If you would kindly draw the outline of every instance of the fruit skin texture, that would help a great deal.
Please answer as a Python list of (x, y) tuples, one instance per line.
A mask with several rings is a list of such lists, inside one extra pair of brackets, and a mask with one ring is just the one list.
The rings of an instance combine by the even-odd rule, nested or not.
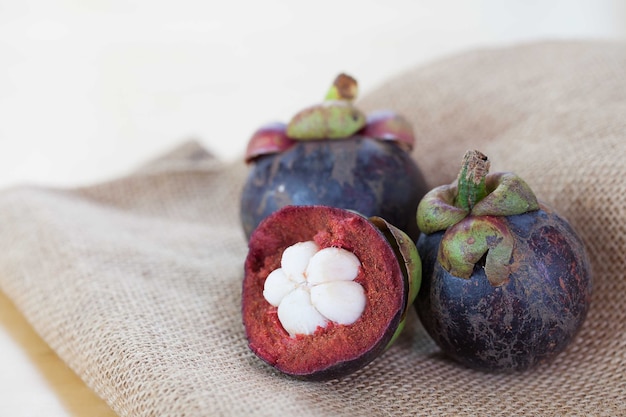
[(408, 153), (395, 142), (375, 139), (363, 136), (352, 136), (347, 139), (299, 141), (283, 152), (261, 156), (252, 165), (242, 192), (240, 211), (244, 232), (248, 238), (261, 220), (285, 205), (324, 205), (353, 210), (367, 216), (379, 216), (408, 233), (414, 240), (418, 234), (415, 213), (417, 205), (427, 189), (425, 181), (419, 169)]
[[(412, 304), (410, 282), (390, 243), (382, 231), (366, 218), (350, 211), (326, 206), (287, 206), (274, 213), (262, 222), (252, 235), (249, 244), (249, 251), (245, 264), (245, 275), (242, 287), (242, 316), (249, 347), (257, 356), (281, 372), (300, 379), (313, 380), (326, 380), (342, 377), (361, 368), (383, 353), (393, 339)], [(357, 322), (345, 326), (332, 323), (324, 329), (319, 328), (313, 335), (290, 337), (278, 320), (276, 307), (271, 306), (263, 297), (263, 287), (268, 274), (279, 266), (282, 252), (294, 243), (312, 240), (320, 247), (340, 247), (354, 253), (361, 263), (361, 269), (354, 281), (363, 286), (367, 300), (365, 309)], [(403, 244), (409, 243), (418, 255), (408, 236)]]
[(517, 268), (501, 287), (490, 284), (481, 265), (477, 264), (470, 279), (458, 278), (446, 271), (436, 259), (443, 232), (420, 236), (417, 246), (423, 261), (423, 275), (422, 286), (415, 303), (417, 312), (426, 330), (444, 352), (456, 360), (470, 367), (486, 370), (524, 370), (552, 359), (567, 347), (579, 330), (586, 316), (590, 302), (591, 286), (589, 266), (581, 241), (567, 223), (555, 213), (543, 210), (508, 217), (506, 221), (515, 238), (513, 261)]

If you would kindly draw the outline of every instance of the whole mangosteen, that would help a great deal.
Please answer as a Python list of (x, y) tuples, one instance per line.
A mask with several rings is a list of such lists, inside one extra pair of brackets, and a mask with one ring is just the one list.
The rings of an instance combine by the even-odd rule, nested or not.
[(488, 173), (489, 163), (488, 158), (476, 150), (466, 153), (457, 183), (438, 187), (429, 192), (419, 204), (417, 215), (418, 224), (422, 232), (417, 243), (423, 266), (423, 282), (415, 306), (423, 326), (445, 354), (470, 367), (485, 370), (524, 370), (550, 361), (570, 344), (582, 325), (590, 305), (592, 281), (588, 259), (582, 242), (568, 222), (546, 205), (538, 202), (530, 187), (514, 173)]
[(307, 380), (324, 380), (342, 377), (361, 368), (383, 353), (393, 342), (403, 329), (406, 315), (419, 289), (421, 278), (421, 263), (413, 241), (403, 232), (379, 217), (368, 218), (349, 210), (324, 206), (285, 206), (264, 219), (251, 235), (242, 290), (242, 316), (249, 347), (260, 358), (284, 374)]
[(367, 216), (380, 216), (406, 232), (415, 239), (418, 233), (415, 217), (416, 206), (427, 190), (422, 174), (410, 154), (415, 141), (412, 128), (407, 120), (395, 112), (383, 110), (366, 115), (353, 105), (352, 100), (356, 97), (358, 88), (356, 81), (346, 74), (339, 74), (323, 102), (300, 111), (286, 124), (279, 122), (267, 124), (256, 131), (250, 140), (246, 152), (246, 161), (251, 168), (242, 191), (240, 215), (244, 231), (247, 238), (266, 216), (287, 205), (324, 205), (353, 210)]

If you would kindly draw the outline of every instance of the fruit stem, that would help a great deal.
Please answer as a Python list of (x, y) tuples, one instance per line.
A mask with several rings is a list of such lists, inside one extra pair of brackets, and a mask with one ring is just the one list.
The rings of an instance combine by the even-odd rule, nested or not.
[(490, 163), (486, 155), (476, 150), (470, 150), (465, 153), (461, 169), (458, 177), (457, 194), (454, 203), (456, 207), (466, 210), (471, 211), (475, 204), (485, 197), (488, 194), (486, 184), (486, 177), (489, 171)]
[(356, 80), (352, 77), (344, 73), (340, 73), (335, 79), (332, 85), (326, 95), (325, 100), (342, 100), (351, 101), (355, 99), (358, 93), (358, 84)]

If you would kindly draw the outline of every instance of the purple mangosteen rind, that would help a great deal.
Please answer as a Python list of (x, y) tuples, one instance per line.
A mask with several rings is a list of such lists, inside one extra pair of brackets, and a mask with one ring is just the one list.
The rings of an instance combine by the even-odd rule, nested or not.
[(416, 243), (423, 263), (423, 279), (421, 289), (414, 305), (425, 328), (446, 354), (471, 367), (487, 370), (523, 370), (552, 359), (569, 344), (584, 322), (590, 302), (592, 282), (589, 264), (583, 243), (566, 220), (537, 200), (529, 185), (513, 173), (488, 174), (489, 160), (479, 151), (470, 151), (466, 154), (456, 183), (435, 188), (424, 197), (418, 206), (417, 223), (422, 233)]
[[(352, 211), (324, 206), (286, 206), (264, 219), (250, 238), (248, 255), (245, 262), (245, 275), (242, 288), (242, 315), (249, 347), (260, 359), (286, 375), (306, 380), (325, 380), (341, 378), (360, 369), (381, 355), (395, 338), (411, 303), (415, 284), (419, 285), (420, 261), (411, 239), (393, 226), (381, 219), (369, 219)], [(355, 281), (363, 286), (367, 301), (363, 314), (353, 324), (341, 325), (332, 323), (326, 328), (318, 328), (314, 334), (289, 336), (277, 318), (275, 308), (263, 299), (262, 290), (268, 277), (268, 271), (275, 270), (285, 249), (302, 241), (315, 241), (320, 248), (339, 247), (351, 252), (361, 261), (361, 268)]]
[(240, 216), (244, 233), (248, 238), (263, 218), (285, 205), (325, 205), (354, 210), (366, 216), (380, 216), (407, 233), (415, 240), (419, 232), (415, 215), (420, 200), (427, 191), (427, 185), (420, 169), (408, 153), (389, 142), (359, 136), (346, 140), (324, 141), (297, 141), (282, 153), (259, 158), (251, 165), (241, 193), (240, 206)]
[(448, 271), (437, 259), (446, 232), (442, 231), (420, 235), (416, 244), (424, 265), (422, 286), (414, 304), (422, 325), (444, 353), (468, 367), (488, 371), (522, 371), (550, 362), (572, 342), (584, 323), (590, 305), (592, 286), (590, 266), (583, 243), (568, 223), (549, 208), (541, 205), (539, 210), (500, 218), (507, 226), (515, 243), (505, 282), (494, 285), (487, 277), (484, 259), (476, 263), (469, 278), (461, 278)]

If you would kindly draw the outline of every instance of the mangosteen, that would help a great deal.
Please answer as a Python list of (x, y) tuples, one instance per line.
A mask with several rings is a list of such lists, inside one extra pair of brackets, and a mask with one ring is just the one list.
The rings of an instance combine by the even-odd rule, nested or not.
[(251, 235), (242, 290), (242, 316), (249, 347), (261, 359), (283, 373), (300, 379), (321, 380), (340, 378), (365, 366), (385, 351), (402, 331), (407, 313), (416, 297), (421, 279), (421, 263), (414, 244), (408, 235), (379, 217), (368, 218), (349, 210), (325, 206), (285, 206), (264, 219)]
[(583, 243), (569, 223), (551, 208), (537, 200), (532, 190), (519, 176), (509, 172), (488, 174), (489, 162), (486, 156), (477, 151), (469, 151), (465, 156), (457, 182), (435, 188), (424, 197), (418, 206), (417, 221), (422, 232), (416, 244), (423, 263), (423, 282), (415, 304), (418, 315), (426, 330), (446, 355), (470, 367), (483, 370), (525, 370), (550, 361), (570, 344), (584, 322), (590, 304), (592, 281), (589, 263)]
[(242, 191), (240, 215), (246, 238), (266, 216), (287, 205), (324, 205), (354, 210), (366, 216), (380, 216), (416, 239), (418, 232), (415, 216), (417, 205), (427, 190), (423, 175), (410, 155), (415, 141), (412, 126), (404, 117), (392, 111), (382, 110), (366, 115), (352, 104), (358, 89), (356, 80), (345, 74), (339, 74), (323, 102), (300, 111), (288, 123), (276, 122), (261, 126), (250, 139), (245, 157), (250, 169)]

